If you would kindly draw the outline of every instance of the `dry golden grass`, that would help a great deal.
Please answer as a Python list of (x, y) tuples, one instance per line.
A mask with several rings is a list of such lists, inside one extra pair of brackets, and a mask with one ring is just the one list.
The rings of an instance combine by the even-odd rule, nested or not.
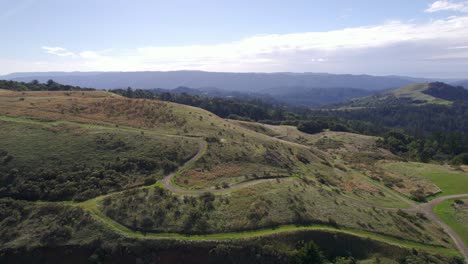
[(159, 127), (182, 127), (186, 122), (184, 118), (173, 114), (173, 106), (167, 103), (155, 100), (129, 99), (108, 92), (98, 91), (76, 92), (52, 92), (46, 91), (24, 92), (2, 91), (0, 98), (0, 114), (10, 116), (25, 116), (37, 119), (69, 121), (97, 124), (118, 124), (136, 127), (154, 128)]

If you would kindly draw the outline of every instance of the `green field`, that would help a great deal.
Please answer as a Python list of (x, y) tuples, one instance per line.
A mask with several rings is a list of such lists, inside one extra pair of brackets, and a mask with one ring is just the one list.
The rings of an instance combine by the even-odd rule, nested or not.
[(455, 207), (453, 204), (456, 199), (447, 200), (442, 202), (434, 208), (434, 210), (438, 216), (458, 234), (462, 239), (468, 247), (468, 207), (465, 207), (468, 203), (468, 198), (459, 199), (464, 202), (465, 206), (464, 211), (460, 205)]
[(392, 172), (405, 176), (405, 175), (413, 177), (423, 177), (429, 179), (443, 191), (436, 196), (468, 193), (468, 172), (458, 171), (447, 166), (423, 163), (411, 162), (394, 162), (392, 163), (387, 163), (380, 165), (384, 168)]

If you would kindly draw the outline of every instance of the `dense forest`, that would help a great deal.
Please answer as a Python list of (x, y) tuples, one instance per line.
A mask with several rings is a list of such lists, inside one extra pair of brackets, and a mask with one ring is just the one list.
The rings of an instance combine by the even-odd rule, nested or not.
[(423, 91), (424, 94), (427, 94), (432, 96), (438, 98), (450, 101), (468, 101), (468, 90), (467, 90), (461, 86), (454, 86), (450, 85), (440, 82), (434, 82), (429, 84), (429, 88)]

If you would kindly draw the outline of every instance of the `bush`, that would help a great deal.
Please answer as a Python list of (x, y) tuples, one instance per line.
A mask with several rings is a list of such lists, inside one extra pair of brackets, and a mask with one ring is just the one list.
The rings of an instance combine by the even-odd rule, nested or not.
[(327, 263), (327, 261), (323, 254), (318, 247), (313, 241), (304, 244), (299, 250), (297, 256), (297, 263), (300, 264), (312, 264), (310, 263), (318, 264)]
[(451, 164), (454, 165), (468, 165), (468, 153), (462, 153), (456, 156), (451, 160)]
[(319, 133), (323, 131), (323, 129), (327, 128), (327, 126), (324, 122), (318, 121), (303, 121), (305, 122), (300, 122), (298, 126), (297, 125), (297, 129), (303, 132), (311, 134)]
[(411, 192), (411, 199), (412, 199), (419, 202), (425, 202), (427, 201), (426, 196), (424, 190), (420, 189), (418, 189)]
[(63, 226), (53, 225), (53, 226), (48, 228), (45, 232), (42, 233), (40, 240), (41, 243), (47, 245), (55, 245), (68, 241), (71, 237), (72, 233), (72, 229), (71, 228), (67, 226)]

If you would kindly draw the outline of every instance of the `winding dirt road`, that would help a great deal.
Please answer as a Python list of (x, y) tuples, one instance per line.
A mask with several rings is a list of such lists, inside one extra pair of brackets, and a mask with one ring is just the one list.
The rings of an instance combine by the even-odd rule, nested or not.
[[(384, 210), (401, 210), (411, 212), (418, 212), (424, 214), (429, 219), (440, 225), (443, 229), (452, 239), (464, 258), (466, 263), (468, 263), (468, 247), (466, 247), (462, 239), (445, 223), (435, 214), (434, 207), (445, 200), (451, 199), (468, 197), (468, 194), (450, 195), (436, 198), (426, 203), (418, 204), (394, 192), (385, 190), (386, 192), (409, 205), (411, 207), (402, 209), (401, 208), (387, 207), (374, 205), (348, 197), (350, 202), (356, 203), (365, 206), (378, 208)], [(194, 190), (181, 188), (173, 183), (174, 177), (189, 169), (191, 165), (204, 155), (208, 146), (206, 141), (201, 138), (196, 138), (199, 145), (199, 150), (192, 158), (179, 167), (179, 169), (163, 178), (162, 182), (165, 188), (175, 193), (191, 195), (199, 195), (206, 192), (217, 193), (224, 192), (253, 185), (260, 183), (277, 180), (275, 178), (263, 179), (258, 179), (239, 183), (223, 189), (200, 189)], [(380, 189), (384, 188), (376, 183), (372, 182), (371, 183)], [(295, 143), (293, 145), (304, 147), (309, 147)], [(284, 142), (291, 143), (283, 140), (279, 140)]]
[(199, 145), (199, 149), (197, 153), (193, 157), (187, 161), (182, 165), (174, 172), (168, 175), (163, 178), (162, 183), (167, 189), (174, 193), (184, 194), (191, 195), (199, 195), (208, 192), (217, 193), (229, 191), (236, 189), (242, 188), (260, 183), (271, 181), (275, 181), (279, 177), (275, 178), (268, 178), (258, 179), (247, 181), (241, 182), (237, 184), (229, 186), (230, 187), (219, 189), (195, 189), (197, 190), (189, 189), (185, 189), (178, 186), (173, 183), (174, 177), (184, 172), (189, 169), (191, 165), (204, 155), (207, 149), (207, 142), (200, 138), (196, 138)]

